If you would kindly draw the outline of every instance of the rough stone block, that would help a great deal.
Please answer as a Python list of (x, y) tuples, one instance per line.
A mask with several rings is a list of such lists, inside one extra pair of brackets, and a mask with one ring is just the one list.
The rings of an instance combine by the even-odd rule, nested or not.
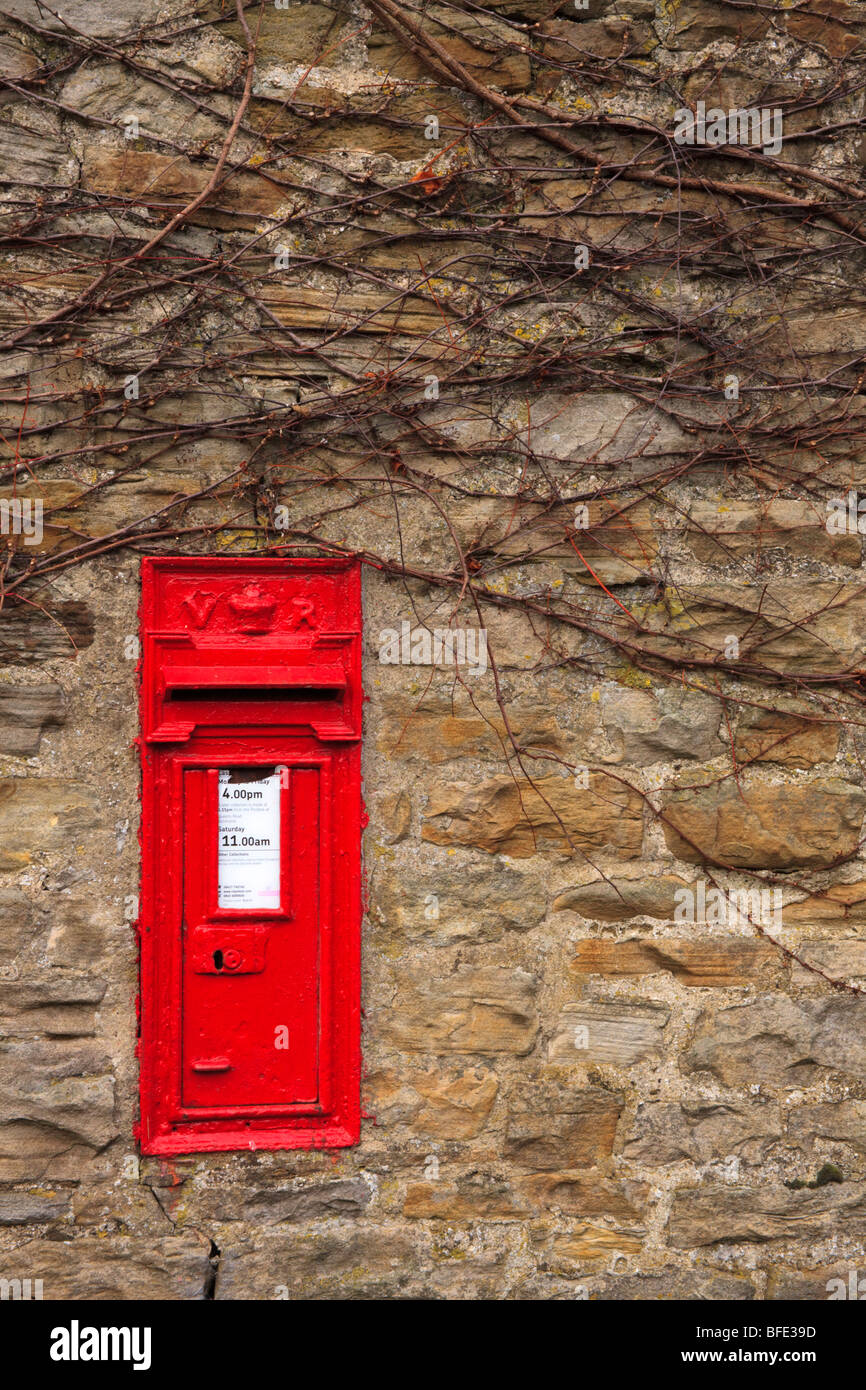
[(866, 1232), (866, 1183), (847, 1183), (814, 1191), (793, 1191), (781, 1185), (767, 1184), (758, 1187), (708, 1185), (701, 1188), (681, 1190), (675, 1195), (667, 1227), (670, 1244), (677, 1249), (748, 1242), (764, 1243), (775, 1240), (819, 1240), (832, 1235), (841, 1225), (849, 1238), (858, 1239)]
[(760, 1164), (770, 1146), (781, 1138), (783, 1131), (777, 1106), (762, 1102), (729, 1104), (685, 1101), (681, 1104), (661, 1102), (639, 1103), (631, 1132), (624, 1145), (623, 1155), (630, 1160), (650, 1166), (658, 1166), (685, 1160), (701, 1164), (736, 1156), (750, 1164)]
[(63, 725), (66, 717), (66, 702), (61, 688), (53, 683), (38, 686), (16, 685), (0, 685), (0, 752), (24, 755), (32, 755), (38, 751), (43, 732), (47, 727)]
[(832, 1074), (860, 1078), (866, 1077), (866, 999), (847, 997), (834, 992), (830, 998), (794, 1000), (777, 993), (732, 1008), (703, 1011), (697, 1022), (692, 1043), (682, 1056), (681, 1066), (687, 1074), (706, 1071), (727, 1085), (743, 1087), (756, 1083), (772, 1089), (799, 1089)]
[(577, 942), (576, 954), (568, 967), (574, 975), (642, 976), (667, 971), (674, 975), (683, 985), (700, 988), (726, 988), (750, 985), (769, 987), (779, 984), (787, 973), (786, 961), (781, 952), (763, 940), (734, 937), (705, 936), (689, 938), (656, 938), (616, 942), (600, 939), (589, 939)]
[(88, 788), (62, 779), (52, 778), (19, 778), (0, 779), (0, 869), (19, 869), (30, 863), (34, 855), (44, 851), (65, 850), (68, 854), (74, 852), (74, 845), (90, 842), (90, 832), (98, 828), (100, 819), (96, 800)]
[(5, 1042), (0, 1045), (0, 1158), (19, 1159), (31, 1152), (35, 1155), (59, 1153), (79, 1143), (100, 1150), (119, 1133), (114, 1117), (114, 1082), (108, 1058), (96, 1045), (65, 1040), (53, 1042)]
[(519, 1088), (510, 1100), (510, 1112), (505, 1134), (504, 1156), (525, 1168), (536, 1170), (574, 1169), (593, 1166), (612, 1154), (618, 1122), (623, 1108), (623, 1096), (595, 1086), (575, 1093), (569, 1089), (535, 1084)]
[(711, 862), (738, 868), (787, 870), (825, 868), (854, 851), (859, 843), (866, 802), (866, 794), (859, 786), (839, 779), (821, 779), (804, 784), (753, 784), (745, 787), (729, 780), (704, 788), (670, 793), (663, 799), (663, 829), (668, 848), (679, 858), (691, 863)]
[(662, 1050), (663, 1030), (669, 1019), (669, 1009), (661, 1004), (622, 1003), (611, 1001), (570, 1005), (560, 1013), (556, 1031), (549, 1044), (549, 1061), (558, 1063), (601, 1062), (624, 1066), (659, 1056)]
[(221, 1256), (215, 1291), (216, 1301), (289, 1299), (338, 1301), (347, 1300), (371, 1300), (402, 1297), (417, 1278), (418, 1254), (404, 1227), (372, 1225), (359, 1229), (332, 1226), (325, 1231), (311, 1231), (302, 1239), (271, 1234), (260, 1235), (240, 1228), (237, 1235), (220, 1229)]
[(402, 972), (398, 978), (395, 998), (400, 1004), (378, 1022), (385, 1036), (394, 1046), (434, 1053), (457, 1052), (491, 1054), (502, 1053), (525, 1054), (532, 1048), (538, 1027), (535, 999), (538, 981), (521, 969), (461, 966), (452, 974), (437, 978), (423, 967)]
[(541, 776), (532, 785), (525, 779), (500, 776), (473, 784), (443, 782), (431, 787), (421, 838), (442, 845), (461, 845), (524, 858), (552, 849), (562, 853), (604, 849), (626, 859), (639, 855), (643, 834), (642, 801), (636, 792), (604, 774), (590, 772), (588, 789), (577, 787), (571, 777)]
[(127, 1302), (143, 1300), (200, 1300), (204, 1298), (210, 1272), (210, 1243), (201, 1233), (190, 1233), (160, 1237), (134, 1237), (113, 1235), (110, 1239), (83, 1235), (72, 1240), (34, 1240), (0, 1255), (0, 1277), (42, 1279), (44, 1301), (83, 1300), (117, 1300)]

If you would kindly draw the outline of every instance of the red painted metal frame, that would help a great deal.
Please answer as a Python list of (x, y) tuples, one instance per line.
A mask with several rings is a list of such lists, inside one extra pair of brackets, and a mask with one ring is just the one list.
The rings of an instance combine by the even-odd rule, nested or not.
[[(140, 1142), (143, 1153), (169, 1155), (223, 1150), (340, 1147), (358, 1143), (360, 1131), (361, 716), (360, 567), (352, 561), (157, 557), (142, 561), (141, 633), (142, 883), (140, 917)], [(280, 908), (258, 910), (218, 908), (216, 778), (201, 778), (201, 771), (228, 767), (282, 769)], [(281, 1000), (318, 1021), (293, 1039), (295, 1075), (316, 1076), (315, 1094), (293, 1095), (291, 1078), (280, 1081), (279, 1060), (263, 1047), (268, 1004), (282, 990)], [(201, 1061), (190, 1081), (190, 1057), (184, 1054), (184, 1026), (202, 1000), (211, 1000), (202, 1029), (217, 1026), (221, 1003), (228, 1017), (224, 1057)], [(209, 966), (204, 953), (222, 932), (239, 943), (243, 967), (230, 979)], [(220, 1099), (231, 1092), (220, 1071), (244, 1075), (245, 1046), (252, 1089), (280, 1090), (279, 1099)], [(232, 1010), (249, 1021), (248, 1036), (230, 1026)], [(194, 1092), (212, 1093), (213, 1103), (182, 1101)], [(311, 964), (315, 960), (315, 1010), (310, 1006)], [(312, 807), (318, 809), (318, 836), (314, 834)], [(307, 849), (293, 856), (293, 837)]]

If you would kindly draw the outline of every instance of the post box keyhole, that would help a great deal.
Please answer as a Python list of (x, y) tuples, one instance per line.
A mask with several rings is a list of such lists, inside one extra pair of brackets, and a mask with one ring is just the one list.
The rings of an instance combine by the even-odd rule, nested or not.
[(243, 963), (244, 958), (241, 952), (232, 947), (224, 951), (220, 949), (215, 950), (213, 954), (213, 960), (215, 969), (219, 971), (225, 970), (232, 971), (237, 970)]

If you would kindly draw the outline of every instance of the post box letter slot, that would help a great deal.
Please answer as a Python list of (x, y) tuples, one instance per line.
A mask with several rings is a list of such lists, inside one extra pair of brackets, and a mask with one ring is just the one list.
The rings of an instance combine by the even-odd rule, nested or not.
[(277, 692), (288, 690), (299, 691), (297, 698), (311, 698), (311, 692), (317, 692), (317, 698), (343, 698), (347, 684), (345, 671), (331, 663), (299, 664), (293, 665), (283, 656), (277, 659), (263, 660), (256, 664), (229, 663), (224, 661), (204, 661), (196, 665), (171, 664), (165, 672), (164, 687), (167, 698), (211, 699), (217, 691), (258, 691), (257, 698), (277, 698)]
[(172, 701), (286, 701), (339, 701), (343, 694), (342, 689), (330, 687), (276, 686), (201, 686), (169, 687), (168, 698)]

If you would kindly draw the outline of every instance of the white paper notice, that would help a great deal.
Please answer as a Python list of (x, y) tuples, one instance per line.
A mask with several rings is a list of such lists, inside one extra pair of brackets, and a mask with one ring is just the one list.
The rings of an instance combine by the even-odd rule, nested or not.
[(278, 910), (280, 905), (280, 772), (251, 781), (237, 780), (243, 773), (221, 768), (218, 777), (219, 801), (218, 830), (218, 904), (220, 908)]

